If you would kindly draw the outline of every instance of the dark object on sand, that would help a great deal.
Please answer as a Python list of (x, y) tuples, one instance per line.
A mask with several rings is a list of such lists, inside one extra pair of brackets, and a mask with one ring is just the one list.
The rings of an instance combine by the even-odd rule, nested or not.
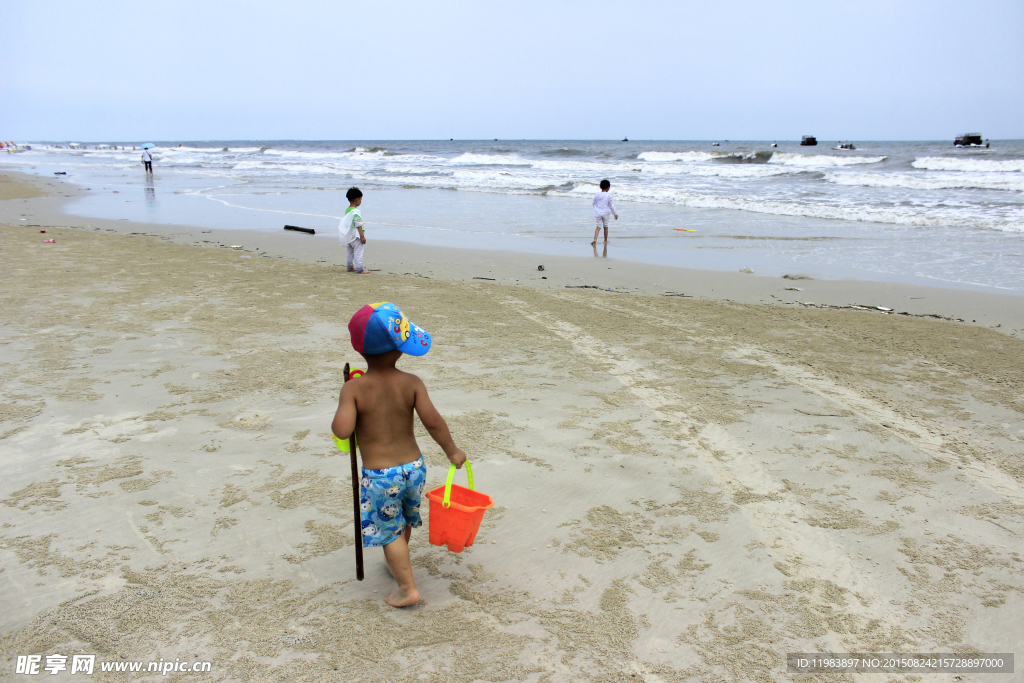
[[(348, 438), (348, 445), (350, 454), (353, 494), (354, 521), (355, 531), (355, 545), (357, 580), (362, 581), (364, 577), (363, 550), (360, 507), (360, 479), (358, 468), (355, 439), (355, 432)], [(344, 367), (344, 380), (346, 384), (351, 378), (350, 367), (347, 362)]]
[(546, 268), (542, 265), (539, 265), (538, 267), (538, 271), (544, 271), (545, 269)]
[(496, 281), (495, 280), (495, 278), (491, 278), (475, 276), (471, 279), (480, 280)]
[(817, 146), (817, 141), (815, 136), (803, 136), (800, 143), (801, 146)]
[(62, 171), (63, 172), (54, 172), (54, 175), (67, 175), (67, 173)]
[(989, 148), (989, 143), (983, 141), (980, 133), (967, 133), (956, 138), (954, 144), (955, 147), (982, 147)]
[(784, 279), (795, 280), (809, 280), (814, 279), (809, 276), (801, 274), (785, 274), (782, 276)]
[(299, 227), (297, 226), (285, 225), (283, 230), (288, 230), (301, 232), (309, 234), (315, 234), (315, 229)]

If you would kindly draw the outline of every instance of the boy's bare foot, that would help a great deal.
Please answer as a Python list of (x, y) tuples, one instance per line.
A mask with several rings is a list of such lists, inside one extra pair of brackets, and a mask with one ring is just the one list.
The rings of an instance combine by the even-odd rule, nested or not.
[(398, 588), (385, 598), (385, 602), (391, 606), (399, 608), (413, 605), (420, 601), (420, 595), (416, 589), (407, 593), (402, 588)]
[(592, 242), (591, 241), (591, 245), (596, 245), (596, 240)]

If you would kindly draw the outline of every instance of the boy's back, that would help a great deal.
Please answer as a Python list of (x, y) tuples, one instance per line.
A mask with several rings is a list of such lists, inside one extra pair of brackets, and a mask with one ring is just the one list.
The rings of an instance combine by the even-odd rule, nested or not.
[(368, 469), (382, 469), (409, 463), (420, 457), (421, 453), (414, 436), (413, 423), (413, 411), (417, 406), (419, 395), (425, 396), (424, 386), (417, 376), (399, 370), (394, 367), (373, 368), (366, 374), (349, 383), (356, 412), (355, 429), (363, 466)]

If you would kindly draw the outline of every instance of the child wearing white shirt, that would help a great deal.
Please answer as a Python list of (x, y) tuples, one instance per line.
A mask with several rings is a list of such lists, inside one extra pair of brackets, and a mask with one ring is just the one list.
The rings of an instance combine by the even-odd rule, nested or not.
[(347, 190), (346, 197), (351, 203), (339, 225), (342, 243), (346, 245), (347, 257), (347, 271), (362, 274), (368, 273), (363, 264), (363, 251), (366, 240), (363, 228), (363, 222), (360, 207), (362, 199), (362, 191), (354, 187)]
[(594, 240), (591, 244), (595, 246), (602, 226), (604, 229), (604, 243), (608, 242), (608, 234), (609, 216), (613, 216), (616, 221), (618, 217), (613, 202), (613, 198), (610, 192), (610, 182), (606, 179), (600, 182), (601, 191), (595, 194), (593, 201), (594, 214), (596, 219), (596, 226)]

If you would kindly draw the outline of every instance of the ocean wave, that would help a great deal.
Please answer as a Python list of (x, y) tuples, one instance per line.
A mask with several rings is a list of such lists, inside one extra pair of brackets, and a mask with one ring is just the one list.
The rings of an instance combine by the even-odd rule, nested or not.
[(236, 171), (266, 171), (272, 173), (284, 172), (297, 174), (302, 173), (355, 175), (354, 169), (339, 168), (325, 164), (312, 164), (308, 163), (296, 164), (281, 162), (269, 162), (261, 160), (244, 160), (234, 164), (231, 168)]
[(262, 151), (263, 156), (296, 159), (325, 160), (347, 160), (357, 158), (384, 158), (384, 153), (381, 148), (373, 148), (379, 151), (372, 151), (362, 148), (355, 148), (351, 151), (331, 152), (311, 152), (295, 150), (279, 150), (272, 148), (267, 148)]
[(915, 168), (924, 170), (947, 171), (995, 172), (1024, 172), (1024, 159), (995, 160), (983, 159), (939, 157), (924, 157), (915, 159), (911, 165)]
[(674, 162), (697, 163), (709, 162), (726, 163), (767, 163), (772, 157), (773, 153), (769, 151), (741, 152), (728, 152), (724, 151), (708, 152), (697, 151), (681, 152), (646, 151), (637, 155), (637, 160), (652, 162)]
[(539, 156), (568, 157), (591, 156), (591, 152), (569, 148), (560, 148), (556, 150), (547, 150), (539, 152)]
[(1024, 176), (1015, 176), (1010, 174), (990, 173), (979, 174), (959, 173), (898, 174), (860, 173), (841, 172), (824, 174), (826, 181), (840, 185), (885, 188), (902, 188), (926, 190), (955, 189), (980, 189), (1014, 191), (1024, 191)]
[(769, 151), (760, 151), (745, 153), (741, 152), (723, 153), (712, 153), (713, 161), (717, 163), (750, 164), (761, 164), (768, 163), (773, 156), (773, 152)]
[(659, 162), (671, 162), (675, 161), (690, 162), (701, 162), (713, 160), (714, 156), (710, 153), (693, 151), (687, 152), (670, 152), (648, 151), (637, 155), (637, 159), (642, 161)]
[(505, 155), (492, 155), (467, 152), (457, 157), (450, 159), (448, 163), (455, 164), (480, 165), (531, 165), (535, 162), (523, 158), (515, 154)]
[(886, 156), (865, 157), (861, 156), (843, 156), (821, 155), (775, 152), (768, 163), (809, 168), (824, 168), (877, 163), (886, 160)]
[(771, 166), (764, 164), (710, 164), (706, 165), (692, 164), (644, 164), (639, 168), (643, 173), (655, 175), (686, 175), (702, 177), (743, 178), (763, 178), (784, 175), (792, 175), (804, 171), (790, 169), (779, 165)]
[[(909, 206), (905, 207), (867, 206), (861, 204), (790, 201), (786, 200), (719, 195), (672, 188), (632, 187), (619, 187), (615, 189), (616, 199), (650, 203), (664, 203), (696, 208), (739, 210), (766, 214), (863, 222), (873, 222), (916, 227), (944, 227), (979, 228), (1024, 234), (1024, 210), (1016, 209), (998, 217), (981, 217), (968, 208), (950, 207), (940, 210), (933, 206)], [(597, 186), (581, 182), (572, 191), (565, 193), (548, 193), (575, 196), (592, 194)]]

